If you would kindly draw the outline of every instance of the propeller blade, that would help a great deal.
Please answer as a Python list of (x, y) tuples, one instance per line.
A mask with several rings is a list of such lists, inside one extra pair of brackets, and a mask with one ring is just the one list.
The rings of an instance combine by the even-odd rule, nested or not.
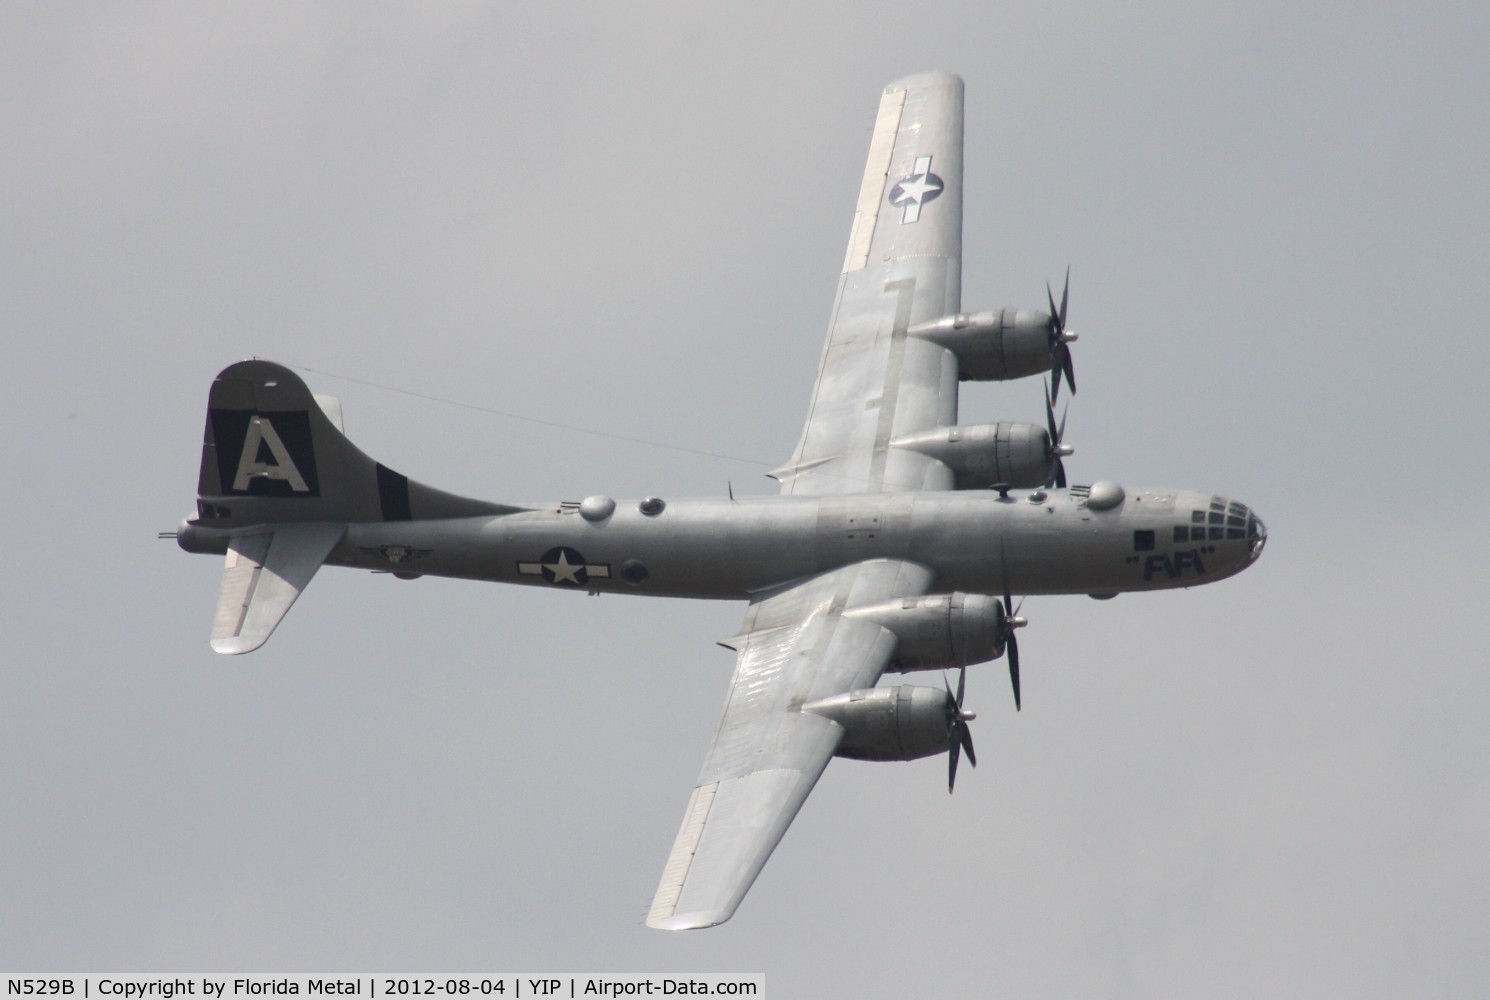
[(1018, 609), (1013, 606), (1004, 541), (1000, 538), (1000, 558), (1004, 588), (1002, 609), (1003, 613), (1002, 630), (1006, 653), (1009, 660), (1010, 674), (1017, 711), (1021, 710), (1021, 704), (1016, 626), (1013, 620), (1017, 617)]
[(1069, 411), (1069, 402), (1064, 410), (1060, 422), (1056, 423), (1053, 412), (1053, 395), (1047, 386), (1046, 397), (1046, 416), (1049, 448), (1047, 456), (1047, 470), (1044, 483), (1045, 488), (1056, 486), (1063, 488), (1067, 486), (1063, 461), (1063, 456), (1070, 453), (1062, 448), (1065, 428)]
[(954, 790), (955, 778), (961, 754), (965, 750), (972, 766), (977, 766), (968, 721), (975, 717), (975, 713), (963, 712), (962, 705), (965, 693), (966, 665), (960, 668), (959, 679), (955, 696), (943, 671), (944, 686), (948, 695), (953, 701), (953, 706), (948, 711), (948, 745), (949, 757), (948, 788), (949, 794)]
[(1053, 389), (1051, 396), (1058, 396), (1062, 369), (1060, 350), (1065, 346), (1061, 338), (1064, 329), (1060, 311), (1058, 311), (1048, 281), (1047, 284), (1047, 297), (1050, 310), (1049, 337), (1051, 357), (1051, 378)]
[(1052, 390), (1050, 394), (1053, 402), (1058, 396), (1063, 374), (1074, 395), (1076, 388), (1073, 365), (1066, 335), (1066, 325), (1069, 296), (1070, 269), (1068, 265), (1065, 277), (1062, 296), (1059, 307), (1055, 303), (1053, 291), (1047, 281), (1047, 298), (1050, 309), (1050, 338)]
[(964, 723), (960, 729), (960, 741), (962, 748), (966, 751), (969, 761), (972, 766), (976, 767), (977, 763), (969, 727)]
[(1010, 677), (1017, 711), (1021, 711), (1021, 697), (1019, 663), (1017, 639), (1016, 635), (1011, 631), (1007, 640), (1006, 647), (1009, 664)]
[(1059, 322), (1060, 328), (1063, 332), (1066, 325), (1066, 321), (1069, 287), (1070, 269), (1069, 264), (1064, 279), (1062, 299), (1059, 314)]

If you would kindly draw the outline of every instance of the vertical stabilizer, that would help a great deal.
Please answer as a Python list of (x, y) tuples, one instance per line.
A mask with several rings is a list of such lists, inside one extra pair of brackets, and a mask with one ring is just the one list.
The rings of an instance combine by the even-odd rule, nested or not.
[(419, 484), (368, 457), (347, 439), (300, 377), (286, 367), (268, 361), (252, 360), (232, 365), (219, 374), (211, 387), (199, 477), (197, 523), (200, 527), (235, 529), (254, 525), (305, 522), (375, 522), (491, 515), (511, 512), (516, 508), (457, 496)]
[(198, 485), (197, 514), (177, 534), (178, 544), (187, 551), (226, 553), (223, 581), (211, 637), (212, 648), (221, 653), (245, 653), (262, 645), (346, 533), (348, 524), (487, 516), (509, 513), (519, 508), (469, 499), (424, 486), (369, 458), (341, 433), (339, 404), (327, 397), (314, 397), (302, 379), (285, 366), (254, 359), (233, 365), (220, 372), (210, 390)]

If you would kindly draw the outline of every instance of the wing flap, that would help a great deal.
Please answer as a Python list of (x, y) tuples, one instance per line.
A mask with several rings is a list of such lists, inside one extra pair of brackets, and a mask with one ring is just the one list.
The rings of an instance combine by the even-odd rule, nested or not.
[(859, 270), (866, 266), (884, 192), (907, 91), (893, 88), (882, 94), (873, 132), (843, 268), (844, 273)]
[(225, 559), (224, 573), (211, 635), (212, 649), (223, 654), (239, 654), (253, 651), (264, 644), (346, 531), (344, 524), (296, 523), (235, 535), (230, 539)]

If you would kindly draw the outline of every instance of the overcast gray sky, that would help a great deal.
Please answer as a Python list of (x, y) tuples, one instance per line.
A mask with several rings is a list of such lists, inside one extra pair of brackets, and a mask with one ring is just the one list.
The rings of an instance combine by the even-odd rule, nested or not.
[[(942, 2), (772, 4), (9, 4), (0, 38), (0, 330), (7, 348), (3, 496), (15, 562), (0, 584), (0, 968), (52, 970), (764, 971), (771, 996), (1391, 997), (1481, 995), (1490, 981), (1490, 678), (1482, 610), (1490, 545), (1476, 521), (1487, 483), (1487, 91), (1490, 9), (1483, 4)], [(449, 490), (504, 500), (775, 491), (762, 473), (789, 455), (804, 415), (880, 87), (929, 67), (967, 79), (964, 306), (1038, 305), (1069, 263), (1080, 388), (1069, 421), (1073, 478), (1213, 490), (1253, 504), (1272, 532), (1259, 566), (1222, 586), (1097, 603), (1076, 596), (1026, 602), (1024, 712), (1014, 715), (1002, 663), (969, 673), (980, 766), (946, 796), (944, 761), (833, 764), (733, 922), (713, 931), (669, 936), (641, 923), (725, 695), (740, 605), (632, 600), (326, 570), (263, 651), (230, 660), (206, 646), (221, 566), (154, 539), (191, 509), (206, 391), (220, 367), (253, 354), (292, 364), (342, 402), (353, 439), (399, 471)], [(1040, 418), (1039, 387), (1021, 383), (968, 389), (963, 419)], [(365, 382), (651, 441), (633, 446), (369, 387)]]

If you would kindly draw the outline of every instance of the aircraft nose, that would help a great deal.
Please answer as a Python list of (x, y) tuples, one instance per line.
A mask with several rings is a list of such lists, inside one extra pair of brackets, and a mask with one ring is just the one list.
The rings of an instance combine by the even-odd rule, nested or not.
[(1250, 547), (1249, 551), (1250, 559), (1255, 560), (1260, 556), (1267, 540), (1267, 533), (1264, 522), (1253, 512), (1249, 517), (1247, 531)]
[(1266, 528), (1261, 518), (1246, 504), (1219, 496), (1211, 496), (1205, 509), (1192, 511), (1190, 534), (1192, 542), (1203, 538), (1211, 542), (1227, 541), (1226, 550), (1235, 561), (1235, 568), (1239, 569), (1249, 565), (1259, 557), (1266, 543)]

